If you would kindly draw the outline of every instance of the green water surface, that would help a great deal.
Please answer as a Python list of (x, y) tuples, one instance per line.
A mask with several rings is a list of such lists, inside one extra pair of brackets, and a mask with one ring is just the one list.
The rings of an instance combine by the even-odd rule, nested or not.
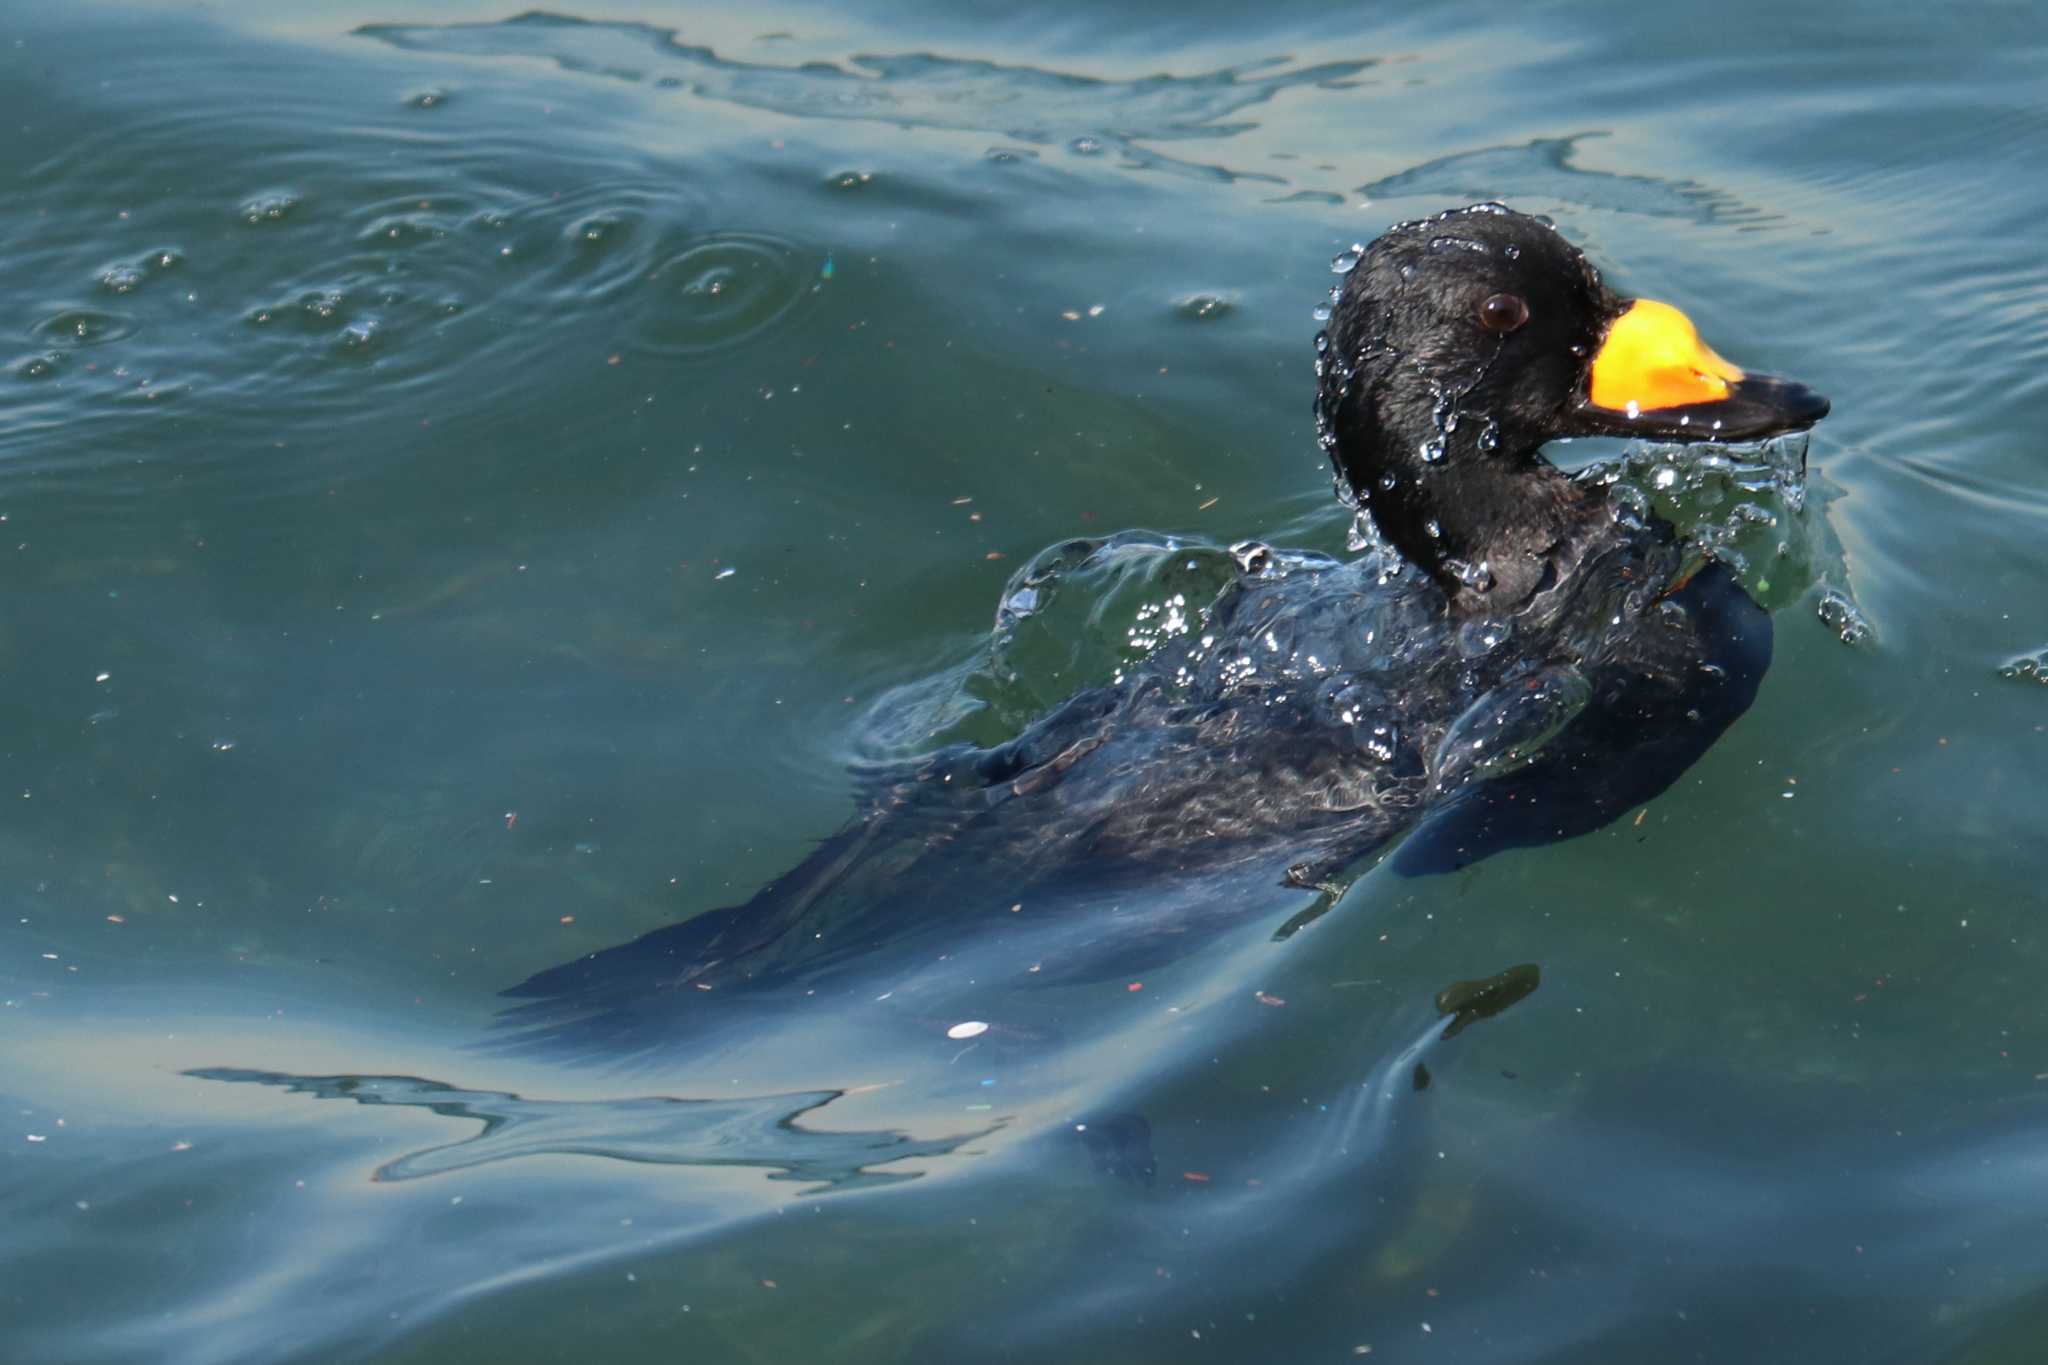
[[(558, 13), (350, 0), (330, 5), (15, 6), (0, 14), (0, 1143), (0, 1358), (10, 1362), (563, 1361), (2040, 1361), (2048, 1322), (2048, 840), (2048, 244), (2048, 22), (2032, 4), (1355, 6), (1178, 4), (637, 6)], [(841, 825), (859, 761), (913, 751), (937, 729), (989, 739), (1117, 664), (1149, 589), (1086, 584), (1000, 669), (989, 631), (1009, 577), (1048, 546), (1125, 529), (1343, 553), (1347, 529), (1309, 420), (1311, 343), (1333, 256), (1397, 219), (1490, 197), (1552, 216), (1625, 290), (1678, 302), (1722, 353), (1829, 393), (1804, 489), (1733, 546), (1779, 629), (1758, 704), (1677, 787), (1610, 831), (1417, 882), (1368, 873), (1311, 929), (1273, 941), (1297, 897), (1157, 973), (1045, 990), (984, 1038), (947, 1038), (942, 1020), (827, 1015), (619, 1064), (481, 1049), (507, 985), (754, 890)], [(1437, 993), (1522, 965), (1520, 976), (1445, 1040)], [(1683, 483), (1680, 510), (1711, 534), (1737, 497), (1715, 480)], [(1074, 1132), (1149, 1133), (1150, 1183)]]

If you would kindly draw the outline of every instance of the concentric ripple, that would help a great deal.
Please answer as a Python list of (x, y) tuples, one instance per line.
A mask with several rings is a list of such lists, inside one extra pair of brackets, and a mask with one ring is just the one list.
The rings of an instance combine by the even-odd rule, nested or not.
[(656, 266), (647, 276), (640, 299), (635, 338), (642, 349), (674, 356), (698, 356), (728, 350), (752, 341), (792, 316), (815, 286), (819, 267), (794, 245), (761, 233), (721, 233), (697, 240)]
[(66, 308), (41, 320), (30, 329), (31, 339), (68, 348), (107, 344), (131, 336), (136, 329), (134, 321), (125, 315), (83, 306)]

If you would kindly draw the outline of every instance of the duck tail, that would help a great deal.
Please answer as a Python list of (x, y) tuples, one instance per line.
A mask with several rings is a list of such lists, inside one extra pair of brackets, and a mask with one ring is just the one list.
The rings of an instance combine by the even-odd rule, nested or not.
[(870, 823), (862, 821), (823, 841), (803, 862), (740, 905), (716, 908), (618, 945), (537, 972), (500, 995), (517, 1002), (499, 1013), (488, 1050), (522, 1053), (557, 1053), (625, 1059), (686, 1037), (695, 1040), (715, 1025), (734, 1021), (736, 998), (758, 1003), (802, 974), (801, 964), (776, 951), (796, 922), (822, 898), (838, 890), (865, 861), (871, 842)]

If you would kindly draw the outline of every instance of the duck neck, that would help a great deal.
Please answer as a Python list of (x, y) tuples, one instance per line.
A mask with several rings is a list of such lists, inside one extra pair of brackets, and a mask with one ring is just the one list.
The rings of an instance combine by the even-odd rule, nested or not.
[(1580, 486), (1543, 458), (1535, 445), (1518, 452), (1478, 448), (1482, 436), (1454, 431), (1439, 438), (1427, 452), (1375, 441), (1369, 449), (1399, 452), (1367, 469), (1345, 468), (1354, 490), (1383, 537), (1406, 559), (1432, 576), (1459, 614), (1514, 612), (1569, 571), (1582, 555), (1589, 537), (1610, 522), (1603, 492)]

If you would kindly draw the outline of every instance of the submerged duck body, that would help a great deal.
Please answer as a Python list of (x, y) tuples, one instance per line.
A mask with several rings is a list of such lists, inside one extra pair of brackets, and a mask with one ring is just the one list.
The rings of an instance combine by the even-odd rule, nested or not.
[[(1371, 519), (1384, 543), (1348, 562), (1250, 547), (1201, 624), (1106, 685), (1079, 692), (1005, 745), (958, 745), (869, 774), (860, 814), (802, 864), (752, 898), (536, 975), (507, 994), (532, 999), (506, 1020), (532, 1041), (643, 1048), (712, 1004), (717, 989), (807, 994), (863, 978), (863, 963), (923, 959), (941, 937), (982, 970), (1064, 980), (1118, 974), (1183, 952), (1215, 928), (1278, 911), (1274, 888), (1312, 886), (1392, 846), (1398, 870), (1420, 875), (1596, 829), (1666, 788), (1750, 705), (1771, 653), (1770, 621), (1725, 567), (1691, 558), (1667, 524), (1634, 513), (1542, 460), (1540, 445), (1563, 436), (1617, 434), (1686, 441), (1751, 440), (1809, 426), (1828, 404), (1797, 384), (1746, 374), (1707, 350), (1675, 308), (1616, 297), (1580, 253), (1546, 223), (1488, 204), (1394, 227), (1359, 254), (1318, 343), (1318, 425), (1344, 491)], [(1145, 912), (1126, 911), (1122, 893), (1141, 885)]]

